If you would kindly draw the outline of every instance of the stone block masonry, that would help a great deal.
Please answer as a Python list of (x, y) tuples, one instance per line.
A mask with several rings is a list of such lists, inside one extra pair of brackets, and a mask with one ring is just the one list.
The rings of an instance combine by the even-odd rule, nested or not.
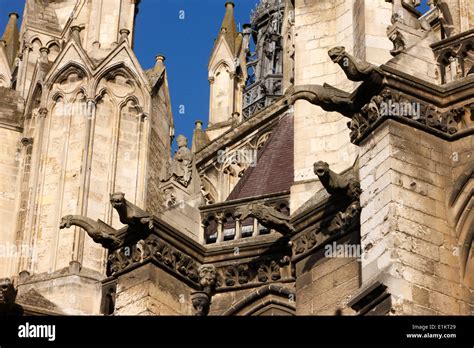
[(362, 259), (362, 283), (367, 284), (376, 279), (381, 279), (392, 295), (393, 301), (392, 314), (449, 314), (468, 315), (472, 313), (472, 290), (462, 282), (460, 270), (459, 243), (453, 222), (448, 219), (449, 212), (448, 199), (453, 189), (454, 173), (459, 166), (466, 168), (467, 162), (462, 163), (453, 153), (456, 148), (461, 147), (467, 152), (462, 157), (472, 156), (472, 147), (459, 146), (467, 139), (461, 139), (451, 142), (445, 141), (420, 130), (388, 120), (374, 132), (372, 136), (361, 143), (361, 165), (360, 170), (362, 191), (361, 241), (364, 252)]

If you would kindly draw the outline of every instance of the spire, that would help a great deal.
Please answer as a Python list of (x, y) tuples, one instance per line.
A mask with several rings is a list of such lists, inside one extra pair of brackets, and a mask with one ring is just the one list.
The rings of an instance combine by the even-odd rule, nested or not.
[(237, 30), (234, 15), (234, 8), (235, 6), (233, 2), (228, 1), (225, 5), (226, 11), (220, 30), (220, 34), (223, 35), (229, 46), (233, 54), (235, 54), (235, 42), (237, 35)]
[(11, 68), (13, 67), (15, 60), (19, 50), (19, 33), (17, 21), (20, 16), (16, 13), (9, 13), (9, 20), (6, 27), (2, 38), (5, 42), (5, 50), (7, 58)]

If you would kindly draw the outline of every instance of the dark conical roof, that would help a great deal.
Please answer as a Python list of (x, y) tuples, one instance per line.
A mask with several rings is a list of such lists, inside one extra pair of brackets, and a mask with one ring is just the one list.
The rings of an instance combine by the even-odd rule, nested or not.
[(6, 27), (2, 38), (5, 42), (6, 55), (11, 69), (13, 66), (18, 53), (20, 44), (19, 39), (18, 21), (19, 15), (16, 13), (9, 13), (9, 20)]

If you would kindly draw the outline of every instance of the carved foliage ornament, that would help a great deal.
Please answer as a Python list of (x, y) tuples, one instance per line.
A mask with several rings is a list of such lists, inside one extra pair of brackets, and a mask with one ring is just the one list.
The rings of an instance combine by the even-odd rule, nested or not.
[(256, 260), (246, 263), (232, 265), (223, 267), (218, 269), (219, 279), (220, 280), (217, 284), (218, 287), (235, 287), (250, 284), (258, 284), (272, 282), (281, 280), (285, 278), (284, 268), (290, 265), (290, 258), (287, 256), (281, 256), (279, 257), (270, 257)]
[(467, 127), (470, 122), (467, 118), (468, 112), (467, 107), (456, 107), (450, 110), (441, 112), (432, 105), (413, 99), (401, 93), (393, 91), (389, 89), (384, 89), (382, 93), (371, 98), (370, 102), (362, 107), (360, 112), (355, 113), (351, 120), (347, 125), (351, 131), (350, 137), (352, 142), (354, 142), (361, 138), (370, 126), (383, 117), (398, 117), (412, 120), (429, 127), (450, 135), (454, 134)]
[(147, 238), (129, 246), (126, 246), (114, 251), (109, 255), (108, 262), (107, 273), (109, 276), (123, 270), (132, 265), (152, 259), (174, 273), (184, 276), (196, 284), (199, 282), (198, 265), (191, 257), (185, 254), (174, 247), (163, 241), (155, 235), (151, 235)]

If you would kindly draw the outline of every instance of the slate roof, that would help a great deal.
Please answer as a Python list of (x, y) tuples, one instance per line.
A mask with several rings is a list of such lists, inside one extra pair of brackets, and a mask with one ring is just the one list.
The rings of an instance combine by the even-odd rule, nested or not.
[(18, 53), (20, 44), (19, 37), (19, 33), (17, 21), (18, 19), (18, 14), (12, 12), (9, 16), (9, 20), (5, 29), (2, 39), (5, 40), (6, 45), (5, 50), (8, 61), (10, 65), (10, 70), (14, 65), (15, 59)]
[(293, 116), (287, 115), (282, 118), (267, 141), (257, 155), (257, 165), (254, 167), (249, 167), (244, 174), (227, 199), (228, 201), (245, 198), (254, 197), (287, 191), (289, 191), (294, 181), (294, 147)]

